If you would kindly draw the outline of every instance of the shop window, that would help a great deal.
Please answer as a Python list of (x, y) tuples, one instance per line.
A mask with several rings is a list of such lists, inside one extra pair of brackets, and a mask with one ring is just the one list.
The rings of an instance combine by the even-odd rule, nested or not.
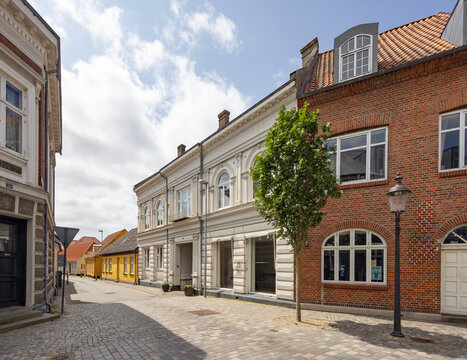
[(144, 249), (144, 262), (145, 268), (149, 268), (150, 264), (150, 250), (151, 249), (148, 248)]
[(368, 230), (354, 229), (340, 231), (332, 235), (324, 241), (322, 248), (322, 282), (359, 283), (386, 283), (386, 254), (387, 248), (383, 239), (378, 235)]
[(163, 247), (156, 247), (156, 268), (159, 269), (163, 269)]

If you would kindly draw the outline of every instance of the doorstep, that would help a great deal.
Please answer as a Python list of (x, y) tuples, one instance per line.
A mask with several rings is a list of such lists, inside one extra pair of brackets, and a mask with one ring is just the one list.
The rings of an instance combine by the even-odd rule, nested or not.
[(236, 300), (246, 301), (263, 304), (280, 306), (290, 308), (294, 308), (294, 302), (288, 300), (278, 299), (275, 297), (266, 295), (258, 294), (243, 294), (235, 293), (231, 290), (219, 290), (215, 289), (213, 290), (207, 290), (206, 295), (220, 298), (224, 298)]
[(144, 280), (140, 280), (139, 285), (145, 286), (158, 288), (162, 288), (162, 281), (154, 281)]

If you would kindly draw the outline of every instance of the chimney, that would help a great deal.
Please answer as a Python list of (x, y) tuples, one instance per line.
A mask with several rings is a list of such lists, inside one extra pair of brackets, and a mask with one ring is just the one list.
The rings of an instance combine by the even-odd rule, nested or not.
[(223, 128), (224, 127), (229, 123), (229, 118), (230, 112), (226, 110), (224, 110), (218, 115), (219, 123), (219, 129)]
[(301, 52), (302, 57), (302, 68), (307, 68), (311, 63), (316, 53), (318, 52), (319, 48), (318, 38), (316, 37), (299, 51)]
[(178, 157), (182, 155), (185, 151), (186, 147), (184, 144), (181, 144), (177, 147)]

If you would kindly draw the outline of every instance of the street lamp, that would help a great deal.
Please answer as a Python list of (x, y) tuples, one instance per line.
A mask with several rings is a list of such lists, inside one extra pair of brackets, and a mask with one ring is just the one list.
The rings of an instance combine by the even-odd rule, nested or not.
[(400, 299), (400, 214), (405, 211), (408, 195), (411, 192), (408, 187), (402, 184), (402, 178), (399, 172), (395, 179), (396, 185), (391, 188), (387, 194), (388, 195), (391, 212), (395, 214), (395, 278), (394, 301), (394, 328), (391, 335), (395, 337), (404, 337), (401, 331), (401, 322)]
[[(201, 185), (205, 185), (205, 211), (204, 232), (204, 283), (203, 294), (205, 298), (208, 295), (206, 294), (207, 288), (207, 229), (208, 197), (208, 181), (200, 178), (199, 182)], [(203, 210), (202, 205), (202, 199), (201, 202), (201, 214)]]

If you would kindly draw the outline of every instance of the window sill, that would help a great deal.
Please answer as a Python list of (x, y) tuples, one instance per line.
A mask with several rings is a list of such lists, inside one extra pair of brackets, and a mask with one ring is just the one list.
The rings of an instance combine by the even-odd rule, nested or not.
[(384, 180), (373, 181), (358, 183), (346, 184), (342, 184), (338, 187), (342, 190), (357, 188), (368, 187), (375, 186), (386, 185), (388, 184), (388, 180), (386, 179)]
[(385, 291), (389, 290), (387, 285), (379, 284), (358, 284), (354, 283), (350, 284), (342, 283), (329, 283), (321, 282), (324, 288), (336, 288), (340, 289), (361, 290), (381, 291)]
[(447, 171), (439, 172), (439, 178), (442, 178), (460, 176), (467, 175), (467, 169), (453, 169)]

